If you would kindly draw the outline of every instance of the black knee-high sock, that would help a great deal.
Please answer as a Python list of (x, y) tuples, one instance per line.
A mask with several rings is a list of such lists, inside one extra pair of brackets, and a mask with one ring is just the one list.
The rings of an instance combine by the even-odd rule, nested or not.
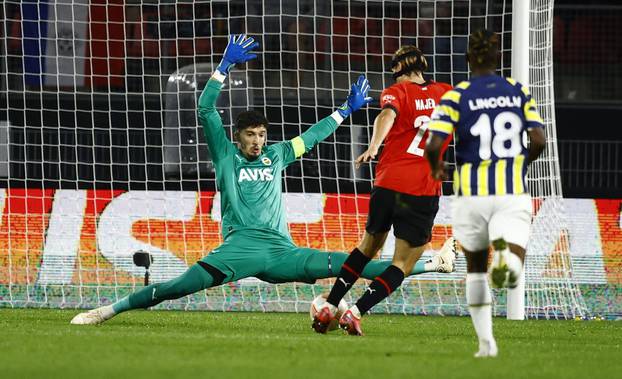
[(332, 305), (337, 306), (343, 297), (360, 276), (364, 268), (371, 259), (362, 253), (358, 248), (354, 248), (350, 255), (342, 265), (339, 275), (332, 288), (327, 300)]
[(404, 274), (401, 269), (391, 264), (383, 273), (377, 277), (375, 279), (367, 289), (362, 297), (358, 301), (356, 305), (359, 310), (361, 315), (365, 314), (369, 310), (378, 303), (387, 297), (396, 289), (400, 286), (404, 279)]

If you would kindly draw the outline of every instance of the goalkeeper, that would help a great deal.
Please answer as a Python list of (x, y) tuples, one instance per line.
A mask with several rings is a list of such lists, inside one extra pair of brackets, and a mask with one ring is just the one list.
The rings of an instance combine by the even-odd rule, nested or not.
[[(332, 114), (311, 127), (301, 135), (290, 140), (266, 146), (268, 122), (262, 114), (254, 111), (242, 112), (236, 120), (235, 131), (236, 144), (232, 144), (225, 135), (221, 119), (214, 105), (231, 66), (257, 58), (253, 51), (259, 44), (246, 35), (230, 36), (223, 58), (208, 82), (199, 100), (198, 116), (203, 128), (216, 170), (217, 185), (221, 193), (222, 227), (224, 243), (191, 267), (182, 275), (167, 282), (152, 284), (112, 304), (79, 314), (72, 319), (71, 324), (98, 324), (122, 312), (154, 306), (165, 300), (176, 299), (210, 287), (252, 276), (271, 283), (299, 281), (312, 283), (317, 279), (337, 276), (348, 255), (343, 253), (326, 253), (314, 249), (297, 247), (288, 232), (281, 190), (282, 172), (286, 167), (327, 137), (353, 112), (365, 106), (372, 100), (368, 93), (370, 86), (362, 74), (352, 87), (345, 103)], [(453, 265), (434, 258), (427, 262), (419, 261), (411, 274), (433, 271), (452, 272)], [(381, 274), (392, 262), (376, 260), (367, 265), (361, 276), (372, 279)]]

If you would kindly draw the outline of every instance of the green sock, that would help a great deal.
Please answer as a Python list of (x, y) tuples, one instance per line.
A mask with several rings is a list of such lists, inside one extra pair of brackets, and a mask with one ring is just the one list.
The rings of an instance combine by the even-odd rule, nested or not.
[(147, 308), (158, 304), (166, 300), (176, 299), (212, 286), (213, 278), (207, 271), (197, 264), (195, 264), (188, 269), (185, 273), (178, 277), (166, 282), (153, 284), (145, 287), (140, 290), (125, 297), (112, 305), (113, 309), (117, 314), (123, 312), (133, 309)]
[[(312, 254), (305, 264), (305, 270), (311, 278), (318, 279), (336, 277), (339, 273), (343, 264), (349, 255), (345, 253), (330, 253), (318, 252)], [(372, 259), (365, 267), (361, 274), (361, 277), (372, 280), (384, 272), (392, 263), (390, 260), (382, 260)], [(425, 260), (420, 259), (415, 265), (410, 275), (418, 275), (426, 272), (425, 267)]]
[(416, 275), (421, 274), (427, 272), (425, 269), (425, 260), (421, 259), (419, 259), (416, 263), (410, 275)]
[(129, 296), (125, 296), (125, 297), (113, 304), (112, 305), (113, 309), (116, 315), (117, 314), (123, 312), (124, 312), (130, 309), (129, 298)]
[[(392, 265), (392, 261), (388, 260), (378, 260), (374, 259), (369, 262), (361, 274), (361, 277), (368, 279), (373, 280), (378, 276), (384, 272), (388, 267)], [(421, 274), (427, 272), (425, 269), (425, 260), (421, 259), (416, 262), (410, 275), (416, 275)]]

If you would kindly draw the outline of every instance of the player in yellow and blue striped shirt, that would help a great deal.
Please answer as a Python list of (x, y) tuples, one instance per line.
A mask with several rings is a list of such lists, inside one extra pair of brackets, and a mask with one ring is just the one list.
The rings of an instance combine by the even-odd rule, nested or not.
[[(537, 110), (536, 104), (526, 87), (512, 79), (495, 75), (499, 53), (499, 37), (493, 32), (481, 30), (470, 35), (467, 56), (472, 73), (471, 80), (462, 82), (444, 95), (432, 115), (432, 119), (428, 127), (432, 134), (425, 149), (432, 168), (432, 175), (436, 180), (444, 177), (444, 163), (439, 159), (441, 147), (448, 136), (454, 132), (456, 164), (454, 175), (454, 192), (456, 196), (452, 202), (453, 234), (462, 246), (467, 258), (466, 294), (470, 312), (479, 340), (479, 350), (475, 357), (497, 356), (497, 348), (492, 331), (491, 297), (487, 279), (488, 251), (491, 242), (495, 251), (491, 272), (493, 284), (498, 287), (515, 287), (521, 275), (531, 222), (532, 205), (525, 179), (528, 164), (539, 156), (545, 145), (543, 122)], [(529, 148), (524, 140), (528, 135), (530, 141)]]
[[(528, 163), (536, 158), (528, 156), (529, 152), (523, 143), (522, 134), (524, 130), (542, 134), (543, 125), (534, 100), (526, 87), (512, 79), (490, 74), (459, 83), (455, 88), (444, 95), (436, 110), (428, 129), (443, 139), (455, 132), (457, 141), (455, 150), (457, 169), (454, 173), (454, 192), (460, 196), (520, 194), (528, 192), (525, 183), (525, 176)], [(534, 153), (539, 153), (537, 149), (532, 149)]]

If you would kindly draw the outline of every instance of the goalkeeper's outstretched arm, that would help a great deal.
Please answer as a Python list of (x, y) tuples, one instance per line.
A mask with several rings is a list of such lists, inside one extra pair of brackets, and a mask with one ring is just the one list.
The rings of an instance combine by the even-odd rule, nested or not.
[(203, 127), (203, 131), (213, 160), (215, 163), (225, 156), (228, 148), (231, 143), (225, 135), (221, 118), (216, 109), (215, 104), (222, 87), (222, 82), (216, 80), (212, 77), (208, 82), (199, 99), (198, 110), (198, 117), (200, 122)]
[(242, 63), (257, 57), (251, 51), (259, 45), (253, 39), (242, 34), (237, 36), (233, 35), (229, 36), (229, 42), (223, 56), (222, 60), (212, 75), (208, 82), (199, 99), (198, 106), (198, 117), (203, 128), (207, 143), (214, 162), (218, 162), (222, 157), (226, 155), (228, 149), (233, 146), (226, 136), (223, 127), (222, 120), (216, 109), (216, 101), (231, 67), (237, 63)]
[(298, 158), (311, 149), (317, 144), (325, 139), (332, 134), (341, 123), (352, 113), (371, 102), (372, 98), (368, 96), (370, 86), (364, 75), (360, 75), (356, 83), (352, 84), (350, 92), (346, 101), (334, 112), (329, 116), (321, 120), (299, 136), (291, 140), (294, 151), (295, 157)]

